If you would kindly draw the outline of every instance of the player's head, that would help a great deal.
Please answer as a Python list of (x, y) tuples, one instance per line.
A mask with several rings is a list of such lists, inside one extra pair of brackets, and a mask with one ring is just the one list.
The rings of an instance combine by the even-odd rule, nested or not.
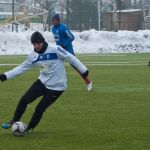
[(41, 51), (45, 42), (45, 40), (43, 36), (40, 32), (37, 31), (35, 32), (31, 35), (31, 42), (36, 50), (37, 51)]
[(60, 18), (59, 14), (55, 14), (52, 18), (52, 22), (54, 26), (56, 26), (60, 24)]

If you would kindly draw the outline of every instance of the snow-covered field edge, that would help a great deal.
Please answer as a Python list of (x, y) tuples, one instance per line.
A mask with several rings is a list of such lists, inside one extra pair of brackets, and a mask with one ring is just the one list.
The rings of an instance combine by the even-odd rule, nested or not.
[[(121, 31), (115, 32), (101, 31), (97, 31), (93, 29), (92, 30), (81, 32), (73, 32), (75, 39), (73, 43), (75, 53), (84, 53), (88, 54), (93, 53), (99, 54), (104, 53), (139, 53), (150, 52), (150, 30), (141, 30), (136, 32), (130, 31)], [(5, 32), (0, 31), (0, 55), (13, 55), (28, 54), (33, 48), (32, 44), (30, 42), (30, 38), (31, 34), (35, 31), (14, 32), (9, 32), (5, 31)], [(55, 44), (55, 42), (53, 36), (51, 32), (45, 31), (47, 32), (42, 32), (46, 40), (49, 44)]]

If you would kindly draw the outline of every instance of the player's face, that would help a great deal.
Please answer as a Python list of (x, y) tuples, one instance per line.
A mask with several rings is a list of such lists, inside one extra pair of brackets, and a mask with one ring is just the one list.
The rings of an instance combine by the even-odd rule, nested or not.
[(59, 25), (60, 21), (56, 19), (53, 19), (52, 21), (54, 26), (55, 26)]
[(39, 43), (33, 43), (34, 48), (38, 51), (41, 51), (43, 47), (43, 42)]

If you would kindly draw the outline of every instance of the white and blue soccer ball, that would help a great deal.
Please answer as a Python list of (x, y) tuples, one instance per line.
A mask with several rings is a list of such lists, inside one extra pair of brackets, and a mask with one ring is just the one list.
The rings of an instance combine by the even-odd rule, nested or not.
[(20, 122), (15, 122), (12, 126), (12, 131), (13, 135), (18, 136), (23, 136), (27, 128), (26, 124), (23, 122), (18, 121)]

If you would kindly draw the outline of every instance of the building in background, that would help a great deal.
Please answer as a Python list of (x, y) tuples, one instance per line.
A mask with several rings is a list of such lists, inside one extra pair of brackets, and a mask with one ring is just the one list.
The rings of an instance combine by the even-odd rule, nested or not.
[[(127, 30), (134, 31), (141, 30), (143, 27), (143, 10), (139, 9), (128, 9), (130, 10), (125, 10), (117, 11), (117, 16), (118, 20), (117, 25), (118, 29), (116, 30)], [(114, 26), (113, 13), (112, 11), (107, 13), (106, 12), (105, 21), (105, 30), (110, 31), (114, 31)]]
[[(100, 25), (100, 29), (103, 30), (115, 31), (120, 30), (133, 30), (135, 31), (141, 29), (150, 29), (150, 0), (100, 0), (100, 9), (98, 9), (98, 0), (14, 0), (14, 10), (20, 6), (25, 4), (29, 7), (21, 7), (18, 9), (17, 20), (32, 16), (34, 16), (30, 19), (22, 21), (19, 23), (27, 24), (28, 28), (30, 23), (34, 23), (38, 24), (42, 23), (46, 21), (46, 28), (43, 29), (48, 31), (52, 24), (51, 19), (55, 13), (59, 13), (61, 17), (61, 21), (65, 24), (67, 24), (71, 30), (78, 30), (80, 31), (94, 29), (98, 30)], [(7, 24), (13, 20), (12, 14), (12, 4), (13, 0), (0, 0), (0, 26)], [(49, 13), (35, 16), (36, 14), (41, 14), (43, 9)], [(115, 7), (117, 9), (114, 9), (114, 5)], [(16, 17), (16, 12), (15, 15)]]
[(143, 0), (143, 15), (144, 19), (143, 22), (144, 20), (143, 27), (145, 29), (150, 29), (150, 0)]
[[(11, 15), (12, 17), (12, 0), (0, 0), (0, 21), (4, 20), (10, 17)], [(18, 2), (15, 1), (14, 4), (16, 9), (17, 5), (18, 7)]]

